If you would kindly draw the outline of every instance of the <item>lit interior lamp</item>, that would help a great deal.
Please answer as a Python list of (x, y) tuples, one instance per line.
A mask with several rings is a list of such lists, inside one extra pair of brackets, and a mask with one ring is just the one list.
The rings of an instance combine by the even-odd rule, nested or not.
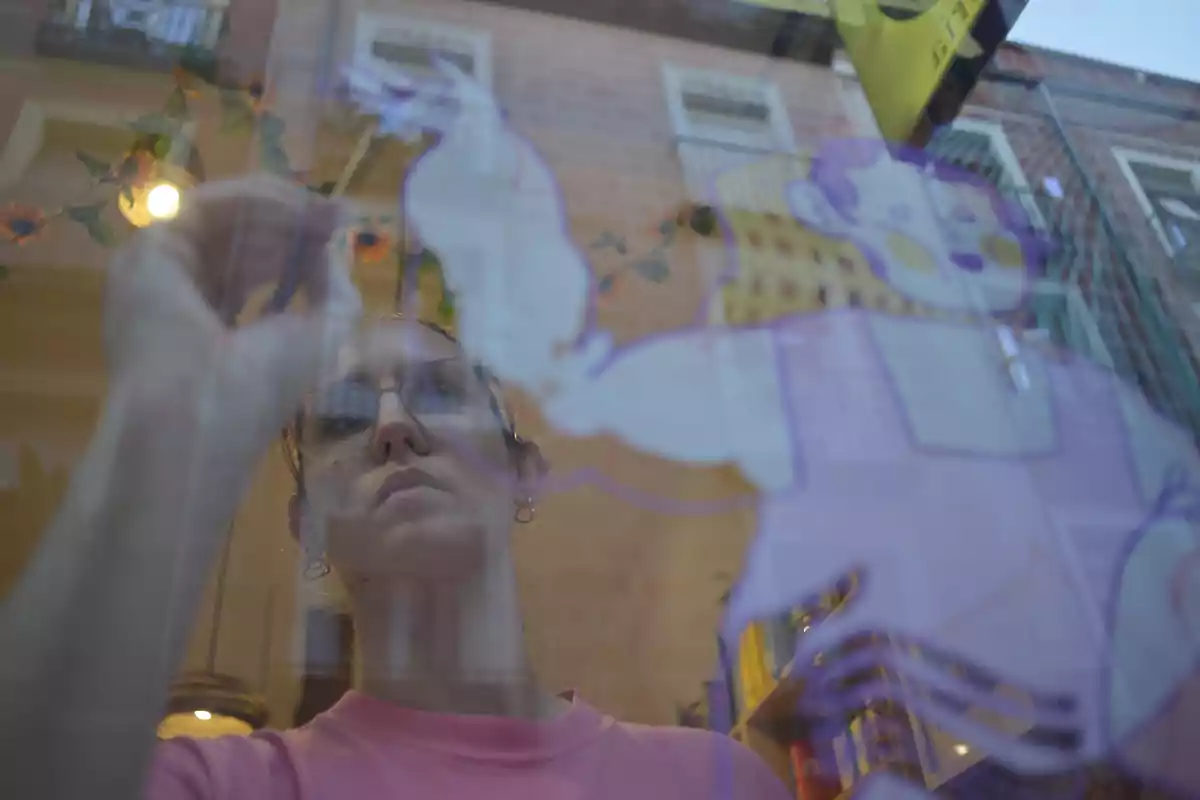
[(170, 220), (178, 214), (181, 201), (181, 191), (191, 185), (191, 180), (176, 174), (176, 171), (165, 165), (156, 169), (153, 178), (120, 194), (118, 207), (124, 217), (132, 224), (138, 227), (146, 227), (156, 222)]
[(191, 738), (211, 738), (230, 735), (247, 735), (253, 732), (253, 728), (242, 720), (201, 710), (190, 713), (177, 713), (166, 716), (160, 723), (158, 729), (158, 738), (166, 739), (184, 736)]
[(155, 161), (149, 175), (145, 175), (137, 184), (119, 194), (118, 207), (122, 215), (135, 227), (146, 227), (154, 223), (172, 219), (179, 213), (182, 193), (192, 186), (204, 180), (204, 169), (197, 152), (182, 137), (165, 158)]
[(965, 756), (970, 752), (970, 748), (965, 744), (959, 743), (954, 745), (953, 749), (955, 753), (959, 756)]
[(164, 739), (185, 736), (195, 738), (211, 738), (230, 735), (247, 735), (264, 726), (267, 719), (267, 709), (263, 698), (250, 690), (243, 682), (231, 676), (208, 673), (194, 673), (184, 676), (173, 685), (166, 714), (159, 724), (157, 737)]
[(156, 220), (168, 220), (173, 218), (178, 214), (180, 202), (180, 193), (179, 188), (170, 183), (164, 182), (156, 185), (149, 191), (146, 198), (147, 210), (150, 216)]
[[(208, 738), (230, 735), (247, 735), (264, 727), (269, 719), (266, 699), (243, 680), (235, 676), (218, 672), (216, 668), (225, 588), (234, 528), (231, 524), (217, 574), (217, 584), (206, 658), (203, 669), (182, 673), (171, 685), (164, 713), (157, 732), (160, 740), (177, 737)], [(153, 198), (152, 205), (160, 212), (178, 209), (179, 192), (162, 190)], [(271, 620), (270, 594), (267, 605), (267, 620)], [(192, 171), (198, 180), (202, 180), (202, 171)], [(156, 188), (152, 184), (148, 194), (154, 194)], [(269, 663), (264, 655), (264, 664)], [(151, 204), (148, 197), (147, 209)]]

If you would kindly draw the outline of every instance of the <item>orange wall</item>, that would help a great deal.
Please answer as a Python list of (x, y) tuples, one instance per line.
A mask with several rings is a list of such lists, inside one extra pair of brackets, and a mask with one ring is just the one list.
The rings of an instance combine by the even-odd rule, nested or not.
[[(229, 59), (245, 75), (268, 53), (271, 103), (288, 124), (288, 146), (297, 165), (336, 169), (347, 158), (355, 137), (322, 132), (318, 148), (315, 129), (330, 127), (325, 105), (314, 94), (322, 35), (332, 29), (337, 63), (348, 58), (355, 15), (368, 7), (491, 31), (494, 90), (515, 128), (535, 142), (560, 179), (572, 233), (581, 246), (606, 229), (627, 236), (634, 255), (655, 241), (657, 223), (687, 198), (661, 84), (663, 61), (772, 78), (781, 87), (801, 149), (824, 135), (849, 132), (862, 124), (861, 101), (828, 70), (577, 21), (457, 0), (384, 3), (295, 1), (277, 18), (270, 3), (235, 2)], [(755, 520), (749, 511), (699, 518), (649, 513), (587, 488), (544, 500), (537, 523), (517, 530), (516, 538), (530, 649), (549, 684), (577, 686), (598, 705), (628, 719), (671, 722), (675, 706), (698, 698), (713, 665), (718, 600), (734, 575)], [(20, 376), (20, 388), (0, 388), (0, 418), (15, 421), (0, 434), (37, 443), (58, 442), (67, 462), (84, 444), (103, 384), (100, 338), (101, 267), (109, 255), (76, 230), (65, 229), (11, 253), (13, 276), (0, 285), (0, 375)], [(271, 644), (268, 688), (276, 721), (284, 721), (295, 696), (295, 595), (290, 546), (281, 521), (288, 483), (279, 461), (268, 459), (238, 522), (218, 667), (258, 683), (264, 639)], [(25, 56), (0, 79), (0, 141), (6, 136), (23, 103), (31, 101), (137, 113), (158, 106), (170, 87), (169, 78)], [(597, 320), (623, 340), (688, 324), (695, 318), (711, 272), (725, 263), (724, 245), (685, 239), (670, 252), (671, 279), (655, 285), (630, 274), (603, 302)], [(551, 434), (527, 405), (518, 409), (523, 429), (539, 437), (557, 470), (591, 466), (648, 491), (679, 499), (742, 495), (749, 489), (731, 469), (689, 469), (634, 452), (606, 438), (573, 442)], [(3, 199), (51, 204), (78, 172), (72, 142), (81, 132), (58, 126), (53, 144)], [(254, 168), (248, 141), (219, 133), (219, 108), (197, 100), (198, 141), (211, 178)], [(369, 170), (357, 193), (375, 199), (392, 197), (400, 174)], [(210, 624), (202, 613), (192, 653), (195, 666)], [(619, 266), (611, 250), (594, 259), (598, 270)], [(69, 394), (55, 383), (66, 374), (83, 386)], [(372, 283), (385, 301), (391, 287)], [(264, 616), (270, 596), (274, 618)]]

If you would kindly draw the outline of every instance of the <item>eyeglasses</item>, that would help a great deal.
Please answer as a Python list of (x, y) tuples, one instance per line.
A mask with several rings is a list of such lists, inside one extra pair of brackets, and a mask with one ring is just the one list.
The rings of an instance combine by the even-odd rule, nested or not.
[(378, 418), (381, 398), (386, 394), (395, 394), (406, 411), (416, 420), (439, 414), (451, 414), (464, 409), (470, 402), (472, 393), (467, 374), (453, 366), (458, 359), (415, 365), (396, 379), (397, 389), (382, 389), (377, 378), (366, 375), (350, 375), (329, 386), (317, 396), (307, 412), (305, 435), (316, 443), (334, 441), (358, 434), (372, 427)]
[[(381, 389), (377, 380), (355, 374), (328, 387), (318, 395), (314, 404), (316, 433), (329, 435), (326, 441), (345, 439), (371, 429), (378, 422), (380, 398), (387, 392), (396, 392), (407, 412), (420, 424), (422, 415), (452, 412), (454, 403), (461, 407), (470, 393), (462, 381), (467, 371), (459, 369), (456, 376), (446, 375), (445, 364), (459, 361), (452, 359), (417, 366), (396, 383), (402, 391)], [(516, 431), (515, 421), (502, 400), (500, 383), (484, 366), (476, 364), (470, 368), (480, 385), (485, 388), (492, 412), (499, 421), (506, 445), (511, 449), (520, 447), (523, 441)], [(289, 469), (299, 485), (303, 486), (302, 434), (306, 421), (304, 413), (298, 412), (292, 426), (282, 431), (282, 447)], [(439, 334), (458, 346), (458, 341), (450, 332), (435, 323), (418, 319), (416, 323)], [(393, 314), (391, 320), (403, 320), (403, 314)]]
[(351, 374), (319, 391), (307, 410), (298, 412), (291, 428), (283, 430), (283, 451), (290, 470), (298, 483), (303, 481), (303, 460), (302, 447), (306, 442), (331, 444), (370, 431), (378, 422), (382, 396), (395, 393), (406, 412), (421, 426), (433, 415), (454, 413), (465, 408), (472, 397), (469, 374), (485, 389), (490, 409), (498, 421), (508, 447), (520, 446), (521, 440), (515, 429), (515, 425), (502, 400), (498, 381), (483, 367), (476, 365), (469, 371), (461, 368), (459, 358), (411, 365), (396, 381), (397, 388), (382, 388), (378, 377), (361, 374)]

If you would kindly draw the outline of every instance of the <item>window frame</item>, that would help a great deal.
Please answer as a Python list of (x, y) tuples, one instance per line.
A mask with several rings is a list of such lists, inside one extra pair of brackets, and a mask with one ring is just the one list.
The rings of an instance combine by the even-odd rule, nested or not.
[[(793, 126), (778, 85), (773, 81), (762, 77), (686, 66), (666, 61), (662, 66), (663, 87), (672, 130), (678, 143), (709, 144), (737, 149), (788, 154), (795, 154), (797, 150)], [(758, 136), (733, 129), (715, 135), (710, 128), (700, 132), (690, 123), (683, 101), (684, 88), (688, 79), (701, 79), (725, 85), (741, 91), (748, 90), (760, 92), (769, 114), (768, 125), (773, 141), (772, 146), (764, 148)]]
[(1197, 194), (1200, 194), (1200, 155), (1193, 160), (1156, 154), (1125, 147), (1118, 146), (1112, 148), (1112, 153), (1124, 177), (1129, 184), (1140, 207), (1168, 256), (1174, 258), (1181, 249), (1172, 241), (1150, 199), (1133, 169), (1132, 162), (1138, 162), (1149, 165), (1190, 172)]
[(988, 138), (994, 157), (999, 161), (1011, 183), (1020, 192), (1019, 201), (1036, 229), (1044, 231), (1049, 229), (1044, 215), (1036, 202), (1033, 188), (1012, 146), (1002, 123), (985, 119), (959, 117), (949, 125), (950, 129), (983, 135)]
[(490, 91), (492, 86), (492, 32), (482, 29), (448, 24), (398, 13), (365, 11), (358, 13), (355, 26), (353, 59), (357, 63), (372, 62), (392, 74), (400, 74), (404, 70), (394, 64), (375, 59), (371, 52), (374, 43), (381, 40), (387, 41), (388, 32), (403, 30), (419, 35), (445, 36), (461, 39), (470, 45), (474, 68), (472, 78), (484, 89)]

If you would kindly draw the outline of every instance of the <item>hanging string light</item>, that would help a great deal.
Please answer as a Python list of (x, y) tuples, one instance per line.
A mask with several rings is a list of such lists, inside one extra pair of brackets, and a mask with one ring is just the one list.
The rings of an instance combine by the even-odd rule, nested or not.
[[(234, 531), (231, 525), (218, 568), (206, 661), (203, 671), (185, 673), (173, 683), (169, 694), (166, 713), (158, 728), (159, 739), (185, 735), (196, 738), (210, 738), (225, 735), (246, 735), (265, 726), (268, 719), (266, 700), (239, 678), (217, 672), (216, 665), (230, 554)], [(270, 658), (264, 653), (264, 668)]]

